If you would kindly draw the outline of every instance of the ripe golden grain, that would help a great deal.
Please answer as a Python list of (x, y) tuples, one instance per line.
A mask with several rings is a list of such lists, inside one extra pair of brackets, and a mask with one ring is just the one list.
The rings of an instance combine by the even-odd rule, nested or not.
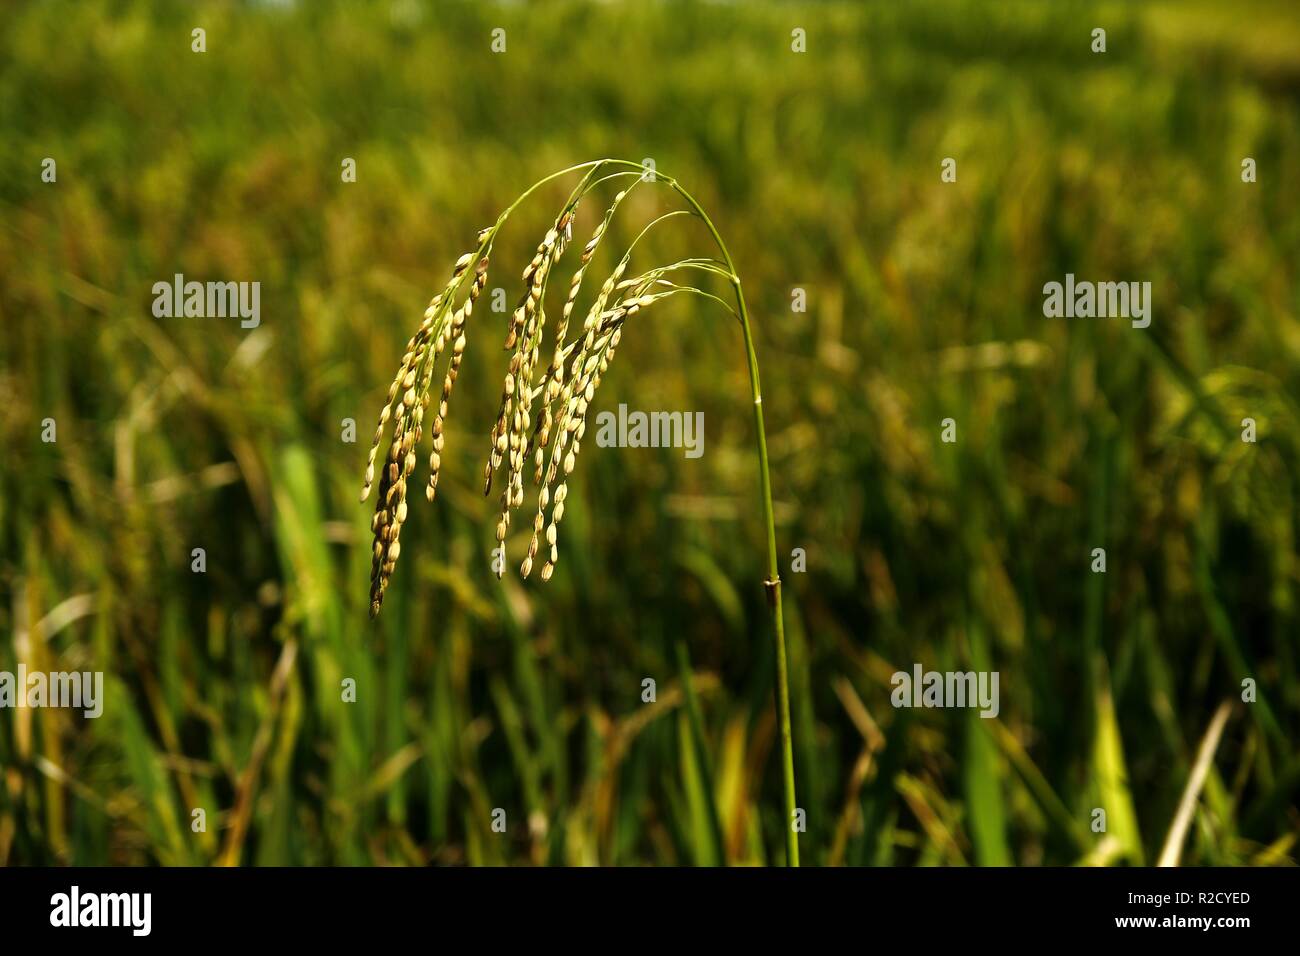
[[(569, 282), (550, 348), (550, 359), (536, 388), (533, 383), (547, 327), (545, 301), (549, 277), (570, 243), (579, 205), (601, 163), (596, 163), (562, 208), (522, 273), (524, 289), (509, 320), (503, 348), (510, 353), (484, 471), (484, 493), (490, 495), (496, 473), (506, 465), (495, 532), (498, 546), (505, 547), (513, 510), (523, 505), (525, 465), (531, 458), (533, 479), (538, 487), (538, 505), (521, 574), (528, 578), (542, 550), (541, 577), (549, 580), (558, 560), (558, 528), (564, 514), (569, 478), (576, 466), (595, 394), (615, 354), (624, 322), (679, 286), (655, 295), (649, 291), (657, 283), (672, 286), (660, 277), (683, 262), (625, 279), (633, 250), (629, 246), (602, 283), (586, 313), (580, 335), (569, 342), (570, 323), (589, 268), (629, 190), (618, 191), (594, 227)], [(375, 480), (377, 454), (386, 432), (392, 431), (372, 521), (371, 615), (377, 614), (401, 552), (400, 536), (408, 515), (407, 495), (429, 401), (435, 367), (444, 353), (450, 353), (430, 428), (431, 442), (426, 499), (434, 500), (444, 461), (446, 420), (451, 396), (459, 374), (475, 304), (486, 285), (492, 242), (513, 206), (494, 225), (478, 232), (479, 251), (463, 254), (454, 265), (448, 285), (431, 301), (415, 334), (409, 340), (383, 406), (366, 465), (362, 501), (367, 499)]]

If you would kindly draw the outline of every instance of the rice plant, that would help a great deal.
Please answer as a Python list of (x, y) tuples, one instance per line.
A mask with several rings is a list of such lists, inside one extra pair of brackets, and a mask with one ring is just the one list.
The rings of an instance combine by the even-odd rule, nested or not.
[[(625, 324), (660, 301), (685, 292), (712, 300), (738, 320), (742, 331), (751, 390), (767, 547), (768, 578), (763, 582), (772, 612), (778, 680), (776, 702), (781, 748), (788, 865), (798, 866), (793, 757), (786, 654), (770, 478), (758, 365), (741, 280), (719, 231), (694, 197), (673, 178), (631, 160), (601, 159), (568, 167), (534, 182), (477, 236), (478, 247), (457, 259), (446, 286), (433, 297), (415, 334), (409, 340), (380, 415), (368, 457), (361, 500), (365, 502), (375, 484), (377, 454), (386, 434), (390, 441), (380, 476), (373, 520), (370, 616), (377, 617), (401, 551), (400, 535), (408, 514), (408, 486), (414, 472), (437, 367), (448, 352), (440, 395), (432, 421), (426, 498), (434, 501), (444, 449), (444, 428), (475, 305), (487, 283), (494, 242), (512, 213), (538, 188), (560, 177), (585, 170), (522, 273), (525, 289), (509, 320), (503, 348), (510, 354), (484, 472), (484, 494), (488, 496), (505, 465), (496, 530), (498, 578), (504, 574), (504, 549), (512, 513), (524, 504), (524, 474), (531, 460), (538, 501), (530, 541), (519, 574), (529, 578), (545, 535), (541, 580), (548, 582), (559, 559), (558, 529), (595, 393), (617, 350)], [(589, 266), (619, 208), (631, 190), (644, 183), (661, 184), (674, 191), (686, 207), (655, 217), (637, 234), (600, 287), (579, 331), (570, 338), (569, 325)], [(571, 244), (577, 208), (597, 187), (613, 181), (622, 184), (582, 250), (555, 327), (549, 362), (538, 377), (547, 316), (545, 302), (549, 278)], [(702, 220), (717, 247), (717, 255), (691, 257), (648, 268), (632, 267), (632, 256), (640, 240), (656, 226), (685, 214)], [(736, 306), (682, 278), (697, 275), (720, 277), (731, 286)]]

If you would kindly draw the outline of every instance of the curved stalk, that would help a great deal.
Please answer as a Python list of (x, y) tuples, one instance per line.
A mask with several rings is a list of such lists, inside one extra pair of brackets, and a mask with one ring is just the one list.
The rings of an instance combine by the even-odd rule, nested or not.
[[(740, 279), (729, 251), (717, 228), (695, 198), (673, 178), (660, 174), (655, 175), (676, 191), (704, 223), (718, 248), (729, 271), (743, 333), (751, 389), (768, 555), (768, 577), (764, 584), (772, 611), (777, 669), (776, 703), (780, 738), (784, 797), (787, 864), (794, 867), (799, 865), (797, 833), (794, 828), (796, 805), (787, 657), (783, 621), (780, 574), (776, 546), (774, 515), (759, 371), (749, 316)], [(641, 165), (624, 160), (608, 160), (615, 164)]]
[(730, 254), (717, 229), (694, 197), (673, 180), (669, 182), (704, 222), (714, 239), (730, 272), (742, 328), (749, 372), (767, 541), (769, 578), (764, 582), (772, 612), (777, 666), (776, 701), (782, 757), (782, 773), (785, 802), (785, 825), (788, 866), (799, 866), (797, 833), (794, 828), (796, 805), (787, 657), (783, 621), (780, 574), (776, 546), (774, 515), (759, 371), (749, 316), (740, 279)]

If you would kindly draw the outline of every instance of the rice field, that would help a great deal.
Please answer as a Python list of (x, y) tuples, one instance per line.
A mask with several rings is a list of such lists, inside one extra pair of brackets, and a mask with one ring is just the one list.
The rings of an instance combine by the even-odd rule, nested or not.
[[(501, 505), (481, 489), (501, 405), (505, 339), (526, 266), (577, 178), (547, 184), (500, 231), (445, 426), (436, 497), (406, 514), (400, 562), (371, 621), (372, 503), (357, 503), (373, 423), (423, 309), (506, 203), (549, 172), (605, 156), (648, 162), (688, 185), (725, 237), (747, 296), (761, 369), (783, 594), (802, 865), (1293, 865), (1300, 822), (1297, 497), (1300, 484), (1300, 14), (1288, 3), (672, 3), (75, 3), (10, 4), (0, 40), (0, 672), (103, 672), (102, 716), (53, 707), (0, 709), (0, 865), (781, 865), (786, 843), (765, 546), (745, 351), (736, 319), (700, 296), (675, 296), (631, 318), (591, 408), (703, 413), (703, 453), (582, 442), (551, 580), (518, 575), (533, 529), (529, 504), (504, 535), (507, 574), (493, 566)], [(1150, 321), (1044, 314), (1045, 283), (1150, 282)], [(998, 710), (896, 705), (896, 673), (997, 672)], [(643, 225), (675, 208), (666, 190), (635, 189), (611, 222), (577, 317)], [(637, 242), (641, 266), (697, 255), (709, 233), (686, 218)], [(257, 316), (235, 292), (225, 316), (184, 314), (186, 282), (258, 283)], [(595, 201), (578, 210), (575, 252), (606, 209)], [(545, 296), (553, 324), (568, 292), (567, 266)]]

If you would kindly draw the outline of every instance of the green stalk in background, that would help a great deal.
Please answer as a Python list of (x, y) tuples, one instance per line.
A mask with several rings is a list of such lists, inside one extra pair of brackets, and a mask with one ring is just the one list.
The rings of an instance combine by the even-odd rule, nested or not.
[[(437, 362), (443, 352), (450, 352), (442, 394), (431, 429), (433, 442), (427, 498), (434, 498), (443, 445), (443, 424), (463, 352), (475, 301), (485, 286), (494, 240), (512, 212), (540, 186), (567, 174), (585, 170), (524, 273), (527, 289), (512, 318), (505, 350), (513, 350), (485, 476), (485, 493), (491, 493), (494, 477), (509, 460), (496, 539), (503, 550), (512, 512), (523, 503), (523, 472), (535, 453), (535, 479), (540, 488), (531, 544), (520, 573), (527, 578), (544, 537), (550, 556), (541, 569), (542, 581), (548, 580), (558, 558), (557, 527), (563, 513), (567, 485), (585, 429), (587, 409), (619, 341), (626, 320), (661, 299), (684, 292), (714, 300), (736, 316), (741, 326), (752, 400), (767, 551), (766, 595), (772, 612), (777, 673), (776, 702), (782, 765), (787, 864), (798, 866), (798, 844), (794, 824), (796, 806), (788, 672), (770, 476), (757, 357), (741, 280), (721, 235), (696, 199), (672, 178), (631, 161), (604, 159), (574, 165), (542, 178), (523, 192), (479, 237), (478, 249), (459, 258), (446, 288), (433, 299), (407, 349), (390, 390), (370, 452), (362, 498), (364, 502), (376, 480), (376, 452), (389, 427), (393, 430), (387, 457), (381, 466), (375, 515), (370, 615), (377, 615), (400, 552), (399, 535), (407, 514), (407, 482), (413, 472)], [(590, 260), (626, 192), (645, 181), (667, 184), (690, 207), (656, 217), (640, 232), (603, 285), (581, 331), (566, 345), (568, 320)], [(617, 195), (582, 254), (557, 330), (553, 358), (535, 389), (532, 381), (542, 345), (547, 281), (570, 241), (576, 206), (595, 186), (621, 177), (633, 181)], [(687, 213), (698, 217), (706, 226), (722, 258), (689, 258), (624, 279), (634, 246), (653, 226)], [(666, 277), (689, 269), (719, 275), (732, 285), (736, 309), (711, 293)], [(608, 167), (621, 170), (596, 176)]]

